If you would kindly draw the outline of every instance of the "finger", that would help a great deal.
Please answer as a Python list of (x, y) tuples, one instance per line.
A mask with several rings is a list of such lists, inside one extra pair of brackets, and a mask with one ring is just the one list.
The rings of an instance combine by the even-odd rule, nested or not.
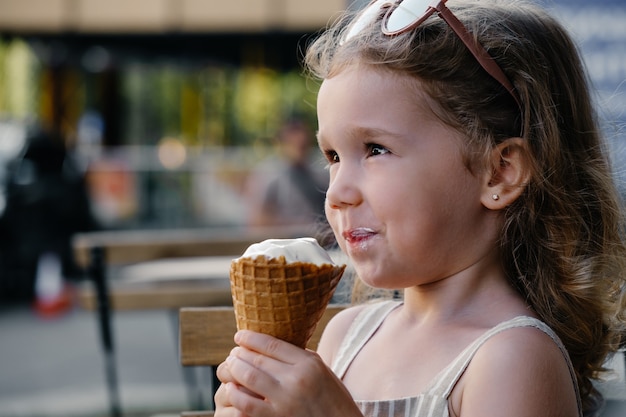
[(244, 387), (251, 391), (261, 398), (265, 398), (269, 392), (275, 390), (279, 382), (257, 364), (264, 362), (262, 355), (254, 354), (258, 359), (252, 363), (242, 359), (234, 355), (230, 355), (226, 360), (229, 371), (236, 384)]
[(226, 362), (222, 362), (217, 368), (216, 371), (216, 375), (221, 382), (224, 383), (230, 382), (234, 382), (234, 380), (228, 368), (228, 364)]
[(214, 398), (216, 408), (228, 407), (232, 405), (228, 399), (228, 397), (226, 391), (226, 384), (221, 384), (216, 391)]
[[(235, 389), (240, 391), (255, 398), (263, 400), (263, 398), (250, 391), (244, 387), (235, 385), (234, 383), (222, 383), (218, 388), (215, 393), (214, 398), (216, 408), (228, 408), (233, 406), (229, 398), (230, 393), (229, 389), (229, 385), (234, 385)], [(230, 389), (233, 390), (232, 386)]]
[(244, 388), (233, 383), (223, 384), (225, 396), (226, 395), (229, 406), (237, 410), (238, 414), (234, 415), (241, 416), (252, 417), (271, 416), (273, 415), (267, 403), (263, 399), (253, 395), (250, 395)]
[(266, 356), (262, 353), (254, 351), (244, 347), (236, 347), (231, 350), (231, 352), (229, 356), (238, 358), (248, 363), (254, 367), (270, 375), (282, 372), (285, 372), (285, 367), (293, 366), (292, 365), (272, 357)]
[[(287, 363), (248, 349), (240, 346), (232, 349), (231, 353), (227, 361), (232, 377), (239, 383), (253, 390), (261, 395), (265, 398), (268, 398), (278, 391), (282, 391), (285, 386), (290, 386), (294, 383), (301, 385), (303, 380), (315, 380), (314, 375), (323, 375), (328, 372), (328, 368), (319, 356), (314, 352), (298, 349), (300, 358), (297, 363), (293, 364)], [(242, 372), (248, 372), (248, 376), (256, 378), (258, 377), (257, 373), (263, 377), (263, 381), (273, 381), (259, 384), (264, 391), (259, 391), (251, 386), (239, 379), (244, 377), (235, 374), (231, 367), (238, 360), (244, 362), (238, 370)], [(256, 373), (251, 369), (256, 369)]]
[(260, 333), (247, 330), (241, 330), (236, 333), (234, 337), (235, 343), (238, 345), (263, 354), (264, 355), (292, 364), (297, 362), (305, 350), (275, 337)]
[(218, 387), (214, 396), (215, 408), (215, 417), (225, 417), (234, 416), (240, 413), (239, 410), (234, 409), (229, 399), (229, 395), (226, 388), (226, 384), (223, 384)]
[(215, 410), (214, 417), (247, 417), (239, 410), (234, 407), (233, 406), (229, 398), (230, 393), (227, 388), (228, 384), (222, 384), (218, 389), (214, 397), (215, 403)]
[(229, 356), (233, 356), (245, 361), (255, 367), (270, 375), (286, 375), (292, 372), (293, 368), (304, 368), (310, 366), (318, 367), (323, 361), (316, 352), (295, 347), (291, 349), (288, 343), (285, 350), (280, 350), (281, 353), (288, 352), (284, 357), (277, 354), (270, 356), (262, 352), (252, 350), (246, 347), (238, 346), (232, 349)]
[[(223, 384), (230, 382), (237, 382), (230, 372), (228, 368), (228, 363), (224, 362), (218, 366), (217, 371), (217, 376), (220, 381)], [(258, 398), (264, 398), (259, 395), (255, 393), (244, 387), (239, 387), (250, 395), (256, 396)]]

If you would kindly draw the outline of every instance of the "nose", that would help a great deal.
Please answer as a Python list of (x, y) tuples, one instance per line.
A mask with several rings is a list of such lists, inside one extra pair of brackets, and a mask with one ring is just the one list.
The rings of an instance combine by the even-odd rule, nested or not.
[(363, 197), (359, 187), (356, 172), (350, 170), (342, 166), (333, 175), (332, 173), (326, 195), (326, 204), (329, 209), (334, 209), (336, 210), (351, 206), (355, 206), (361, 203)]

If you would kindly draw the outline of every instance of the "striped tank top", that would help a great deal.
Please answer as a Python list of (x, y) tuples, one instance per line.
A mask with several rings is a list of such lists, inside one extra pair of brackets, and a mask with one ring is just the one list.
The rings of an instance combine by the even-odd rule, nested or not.
[[(564, 346), (554, 331), (541, 321), (531, 317), (521, 316), (499, 324), (486, 332), (462, 351), (456, 359), (440, 372), (421, 394), (417, 396), (392, 400), (355, 401), (365, 417), (449, 417), (448, 399), (454, 387), (468, 366), (473, 357), (478, 350), (488, 339), (504, 330), (521, 327), (531, 327), (539, 329), (552, 338), (563, 354), (567, 362), (578, 399), (579, 416), (583, 415), (574, 372), (569, 356)], [(343, 378), (348, 368), (358, 353), (382, 324), (389, 313), (402, 303), (397, 301), (381, 301), (364, 308), (355, 319), (342, 342), (331, 368), (339, 378)]]

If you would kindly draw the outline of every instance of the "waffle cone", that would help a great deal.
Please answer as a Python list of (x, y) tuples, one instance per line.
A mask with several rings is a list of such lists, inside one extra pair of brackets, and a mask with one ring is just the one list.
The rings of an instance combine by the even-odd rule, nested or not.
[(323, 314), (345, 269), (345, 265), (337, 266), (328, 264), (319, 266), (314, 264), (301, 262), (287, 263), (284, 257), (269, 259), (263, 256), (255, 258), (242, 258), (232, 261), (230, 271), (231, 290), (238, 329), (247, 329), (271, 335), (304, 348), (312, 335), (318, 322)]

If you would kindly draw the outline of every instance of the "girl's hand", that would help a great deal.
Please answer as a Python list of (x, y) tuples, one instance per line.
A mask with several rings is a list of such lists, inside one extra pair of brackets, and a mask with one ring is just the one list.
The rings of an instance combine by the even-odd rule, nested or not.
[(217, 369), (217, 375), (222, 383), (217, 389), (214, 400), (216, 408), (215, 413), (215, 417), (226, 417), (233, 416), (242, 417), (242, 413), (235, 409), (230, 402), (228, 392), (233, 389), (240, 390), (244, 393), (257, 398), (261, 399), (263, 398), (241, 386), (237, 386), (235, 380), (230, 373), (227, 362), (222, 362)]
[(222, 383), (216, 395), (216, 417), (240, 416), (253, 417), (325, 417), (335, 415), (346, 416), (362, 416), (345, 387), (316, 353), (302, 349), (270, 336), (249, 331), (240, 331), (235, 336), (235, 341), (238, 345), (224, 363), (218, 367), (217, 374)]

